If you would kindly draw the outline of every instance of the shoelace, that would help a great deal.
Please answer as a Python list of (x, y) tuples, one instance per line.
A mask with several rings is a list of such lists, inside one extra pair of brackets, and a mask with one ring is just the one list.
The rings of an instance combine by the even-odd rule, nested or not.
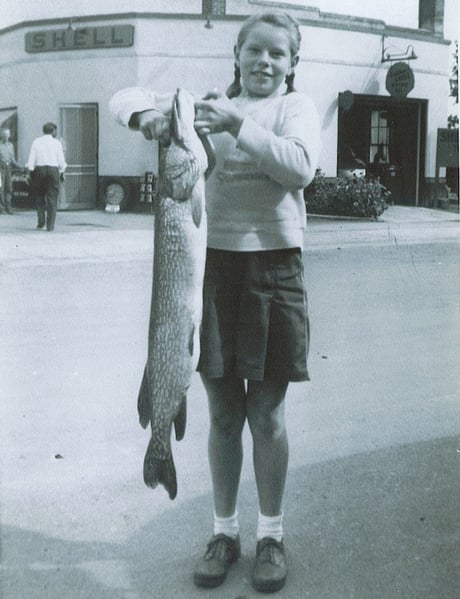
[(260, 563), (270, 563), (276, 565), (277, 560), (276, 559), (276, 551), (281, 552), (281, 548), (276, 544), (272, 542), (267, 542), (262, 548), (257, 557), (257, 561)]
[(209, 542), (207, 550), (205, 557), (206, 560), (217, 558), (222, 560), (226, 559), (227, 552), (231, 554), (231, 549), (230, 544), (227, 540), (221, 537), (213, 540)]

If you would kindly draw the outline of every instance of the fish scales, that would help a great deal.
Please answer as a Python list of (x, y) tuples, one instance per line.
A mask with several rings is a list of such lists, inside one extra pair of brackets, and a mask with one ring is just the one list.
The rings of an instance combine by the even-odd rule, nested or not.
[(155, 207), (153, 278), (147, 361), (138, 399), (139, 420), (143, 427), (151, 426), (151, 436), (144, 461), (144, 482), (153, 489), (159, 484), (163, 484), (172, 500), (177, 495), (177, 480), (171, 447), (171, 434), (173, 422), (177, 441), (182, 439), (185, 432), (186, 414), (186, 394), (197, 363), (199, 351), (199, 332), (202, 308), (202, 291), (206, 250), (205, 171), (212, 160), (210, 143), (199, 138), (194, 129), (194, 97), (185, 90), (178, 90), (174, 99), (171, 120), (171, 138), (168, 146), (160, 148), (158, 191)]

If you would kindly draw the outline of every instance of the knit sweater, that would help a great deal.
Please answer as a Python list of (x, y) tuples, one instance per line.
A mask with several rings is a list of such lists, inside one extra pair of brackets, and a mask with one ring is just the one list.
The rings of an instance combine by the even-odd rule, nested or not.
[[(308, 97), (298, 92), (287, 94), (277, 93), (266, 98), (239, 96), (233, 99), (244, 117), (237, 139), (225, 132), (211, 136), (216, 149), (216, 166), (206, 185), (206, 199), (208, 219), (208, 247), (225, 250), (242, 251), (255, 251), (299, 247), (303, 247), (303, 235), (306, 225), (306, 214), (303, 191), (315, 175), (320, 147), (320, 131), (318, 114), (314, 105)], [(143, 88), (129, 88), (116, 93), (110, 101), (110, 110), (116, 121), (127, 127), (132, 114), (153, 108), (167, 113), (171, 106), (171, 94), (157, 94)]]

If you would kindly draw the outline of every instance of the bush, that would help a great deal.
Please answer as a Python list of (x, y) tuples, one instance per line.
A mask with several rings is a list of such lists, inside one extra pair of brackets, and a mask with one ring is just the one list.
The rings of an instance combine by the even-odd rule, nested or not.
[(364, 217), (376, 219), (387, 209), (391, 193), (376, 179), (359, 178), (355, 177), (351, 178), (340, 177), (327, 179), (319, 169), (312, 182), (304, 191), (304, 196), (308, 213), (324, 215)]

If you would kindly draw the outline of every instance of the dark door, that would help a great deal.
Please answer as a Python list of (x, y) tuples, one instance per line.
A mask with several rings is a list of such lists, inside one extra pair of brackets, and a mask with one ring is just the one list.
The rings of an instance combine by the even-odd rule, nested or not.
[(98, 133), (98, 113), (96, 104), (73, 104), (60, 106), (61, 122), (61, 133), (67, 165), (64, 185), (60, 194), (58, 208), (63, 209), (91, 209), (96, 207), (97, 197), (97, 163)]
[[(398, 204), (418, 205), (420, 198), (420, 185), (424, 172), (425, 124), (426, 102), (417, 100), (398, 100), (383, 97), (354, 95), (352, 106), (339, 107), (338, 156), (338, 169), (347, 168), (344, 164), (351, 148), (355, 156), (367, 164), (368, 175), (379, 176), (381, 181), (392, 193), (392, 201)], [(383, 158), (379, 165), (375, 159), (378, 150)]]
[[(396, 179), (398, 198), (394, 200), (402, 204), (414, 204), (413, 200), (417, 198), (417, 176), (419, 156), (418, 149), (418, 105), (412, 105), (399, 104), (388, 109), (389, 137), (388, 157), (390, 165), (394, 165), (395, 170), (393, 175)], [(391, 170), (389, 175), (386, 179), (391, 179)]]

